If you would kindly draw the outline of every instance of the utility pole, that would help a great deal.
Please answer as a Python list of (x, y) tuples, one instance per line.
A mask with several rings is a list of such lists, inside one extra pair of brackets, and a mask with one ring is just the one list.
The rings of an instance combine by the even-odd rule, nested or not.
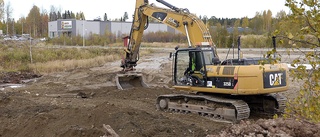
[(12, 35), (15, 35), (15, 28), (14, 30), (15, 21), (13, 17), (12, 21), (13, 19), (12, 24)]
[(22, 22), (22, 32), (21, 37), (24, 33), (23, 32), (23, 28), (24, 22)]
[(7, 33), (6, 31), (8, 37), (9, 35), (9, 18), (7, 18), (6, 26), (8, 27), (6, 27)]
[[(33, 64), (33, 57), (32, 57), (32, 39), (31, 39), (31, 34), (30, 34), (30, 47), (29, 47), (30, 60), (32, 65)], [(31, 32), (30, 32), (31, 33)]]
[(83, 33), (83, 48), (85, 46), (85, 42), (84, 29), (85, 25), (84, 27), (84, 20), (82, 21), (83, 23), (83, 31), (82, 29)]

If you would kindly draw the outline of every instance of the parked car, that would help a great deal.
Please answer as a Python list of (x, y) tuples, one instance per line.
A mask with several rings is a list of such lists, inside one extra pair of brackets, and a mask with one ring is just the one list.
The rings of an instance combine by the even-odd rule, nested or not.
[(9, 37), (5, 37), (4, 40), (8, 41), (6, 40), (13, 40)]
[(28, 39), (24, 37), (20, 37), (19, 40), (20, 41), (24, 41), (28, 40)]
[(40, 41), (44, 41), (48, 40), (44, 37), (45, 38), (40, 38)]

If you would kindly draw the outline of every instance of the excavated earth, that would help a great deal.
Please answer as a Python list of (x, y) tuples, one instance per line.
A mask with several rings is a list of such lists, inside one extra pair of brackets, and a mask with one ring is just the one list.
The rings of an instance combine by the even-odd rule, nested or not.
[[(183, 114), (158, 111), (155, 106), (155, 101), (158, 95), (182, 92), (171, 89), (171, 61), (166, 50), (160, 50), (151, 55), (144, 56), (139, 63), (136, 70), (143, 73), (145, 81), (151, 88), (136, 88), (125, 90), (118, 90), (115, 84), (115, 76), (121, 70), (119, 61), (107, 63), (103, 66), (91, 68), (82, 68), (51, 74), (41, 76), (28, 73), (5, 73), (1, 74), (0, 89), (0, 137), (51, 137), (55, 136), (72, 137), (94, 137), (107, 136), (106, 129), (102, 125), (110, 125), (113, 130), (122, 137), (195, 137), (254, 136), (262, 137), (269, 136), (320, 136), (320, 125), (311, 124), (311, 123), (279, 118), (277, 120), (256, 117), (243, 121), (237, 124), (218, 122), (208, 118), (193, 114)], [(296, 83), (291, 85), (290, 90), (281, 94), (293, 99), (300, 85)], [(220, 53), (225, 56), (225, 52)], [(254, 53), (250, 50), (250, 54)]]

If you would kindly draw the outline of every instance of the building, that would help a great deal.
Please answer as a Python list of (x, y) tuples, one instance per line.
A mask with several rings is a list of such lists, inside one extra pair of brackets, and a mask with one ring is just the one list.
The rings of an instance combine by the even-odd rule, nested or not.
[[(132, 22), (125, 22), (103, 21), (96, 21), (86, 20), (66, 19), (60, 19), (56, 21), (52, 21), (48, 23), (48, 36), (51, 38), (58, 37), (62, 35), (72, 36), (76, 36), (78, 35), (86, 37), (90, 36), (90, 34), (96, 34), (103, 35), (107, 31), (111, 32), (117, 36), (121, 36), (123, 34), (129, 34), (131, 29)], [(152, 32), (163, 31), (165, 32), (178, 33), (176, 30), (164, 24), (160, 23), (150, 23), (148, 27), (145, 31), (145, 33)]]

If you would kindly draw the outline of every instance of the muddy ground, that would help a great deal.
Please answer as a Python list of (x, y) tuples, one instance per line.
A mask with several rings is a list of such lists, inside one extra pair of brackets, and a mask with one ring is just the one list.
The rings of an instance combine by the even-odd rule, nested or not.
[[(2, 73), (2, 88), (0, 85), (0, 137), (51, 137), (55, 136), (72, 137), (99, 137), (105, 135), (105, 130), (102, 124), (110, 125), (117, 134), (122, 137), (174, 137), (241, 136), (320, 136), (319, 132), (320, 126), (304, 122), (303, 123), (288, 119), (249, 119), (236, 124), (225, 123), (217, 122), (211, 119), (193, 114), (182, 114), (157, 111), (155, 105), (155, 101), (158, 95), (182, 92), (170, 89), (171, 75), (171, 61), (168, 57), (168, 51), (158, 50), (154, 54), (145, 56), (141, 60), (137, 68), (137, 71), (143, 72), (145, 81), (151, 88), (136, 88), (128, 90), (118, 90), (115, 84), (115, 75), (121, 70), (119, 61), (107, 63), (103, 66), (91, 68), (81, 68), (69, 71), (40, 76), (31, 74), (22, 75), (16, 74), (11, 74), (6, 76)], [(282, 93), (287, 96), (292, 95), (297, 91), (300, 84), (292, 84), (289, 91)], [(8, 87), (8, 84), (13, 82), (22, 84)], [(35, 79), (25, 80), (31, 77), (35, 77)], [(226, 51), (220, 52), (225, 56)], [(18, 76), (12, 80), (13, 76)], [(254, 53), (250, 50), (250, 54)]]

